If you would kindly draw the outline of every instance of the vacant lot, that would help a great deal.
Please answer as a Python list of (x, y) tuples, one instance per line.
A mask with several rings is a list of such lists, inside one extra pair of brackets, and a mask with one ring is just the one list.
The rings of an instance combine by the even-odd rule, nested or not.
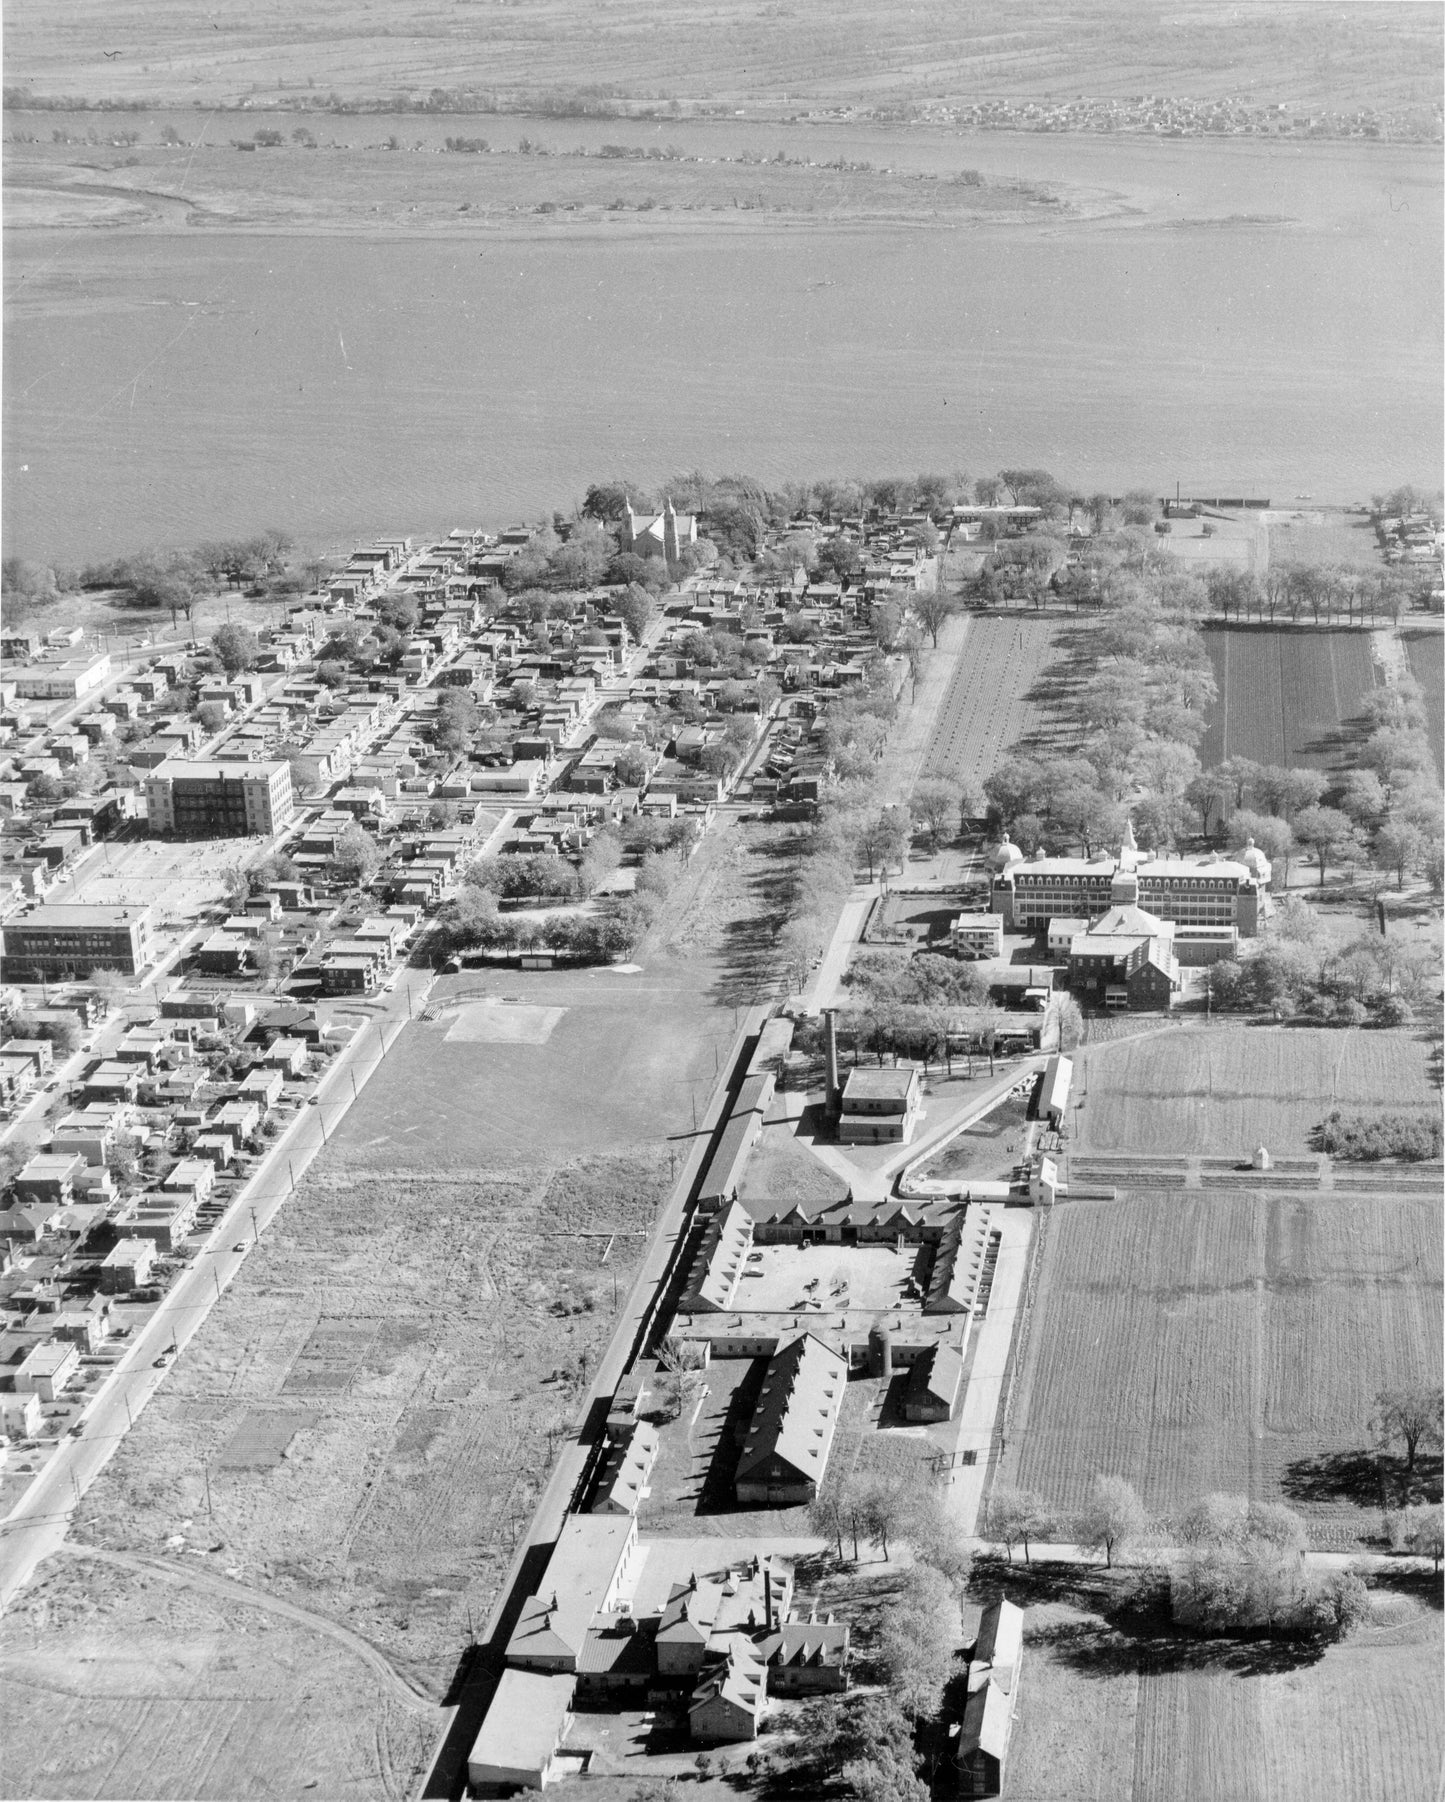
[(1028, 1098), (1010, 1094), (1002, 1103), (954, 1138), (932, 1159), (915, 1174), (919, 1180), (941, 1180), (966, 1175), (986, 1180), (1006, 1178), (1021, 1156), (1029, 1108)]
[[(1390, 1802), (1432, 1802), (1443, 1748), (1436, 1691), (1441, 1645), (1438, 1593), (1422, 1598), (1376, 1590), (1369, 1624), (1315, 1660), (1280, 1656), (1271, 1669), (1269, 1648), (1204, 1644), (1115, 1630), (1088, 1606), (1047, 1601), (1028, 1610), (1022, 1698), (1009, 1765), (1009, 1793), (1032, 1802), (1072, 1802), (1081, 1795), (1107, 1797), (1113, 1802), (1176, 1802), (1191, 1795), (1223, 1802), (1313, 1802), (1322, 1795), (1390, 1798)], [(1036, 1600), (1022, 1588), (1018, 1600)]]
[(1424, 693), (1431, 741), (1435, 754), (1437, 771), (1445, 772), (1445, 634), (1438, 632), (1409, 632), (1403, 635), (1411, 671)]
[(0, 1792), (8, 1797), (192, 1799), (219, 1802), (311, 1792), (323, 1797), (398, 1802), (413, 1793), (435, 1734), (435, 1711), (366, 1661), (364, 1648), (253, 1605), (224, 1574), (224, 1549), (207, 1558), (177, 1557), (174, 1571), (123, 1568), (67, 1554), (51, 1559), (0, 1623)]
[(1222, 1028), (1205, 1031), (1177, 1030), (1090, 1049), (1085, 1064), (1086, 1100), (1076, 1128), (1078, 1149), (1089, 1152), (1166, 1153), (1246, 1158), (1261, 1143), (1273, 1153), (1308, 1151), (1310, 1133), (1333, 1108), (1403, 1110), (1439, 1105), (1439, 1092), (1429, 1077), (1428, 1045), (1408, 1033), (1313, 1030)]
[(925, 776), (981, 782), (1013, 745), (1037, 732), (1048, 698), (1043, 673), (1055, 658), (1061, 626), (1058, 620), (1019, 616), (970, 619), (966, 642), (924, 759)]
[[(732, 1036), (732, 1012), (703, 1005), (686, 966), (662, 963), (646, 971), (516, 975), (447, 979), (432, 994), (461, 1002), (408, 1029), (83, 1501), (76, 1536), (111, 1551), (220, 1564), (235, 1592), (195, 1602), (206, 1644), (225, 1646), (248, 1591), (354, 1631), (427, 1696), (440, 1699), (472, 1630), (482, 1630), (510, 1555), (602, 1349), (686, 1142), (694, 1095), (701, 1113), (714, 1079), (714, 1044)], [(295, 1762), (311, 1743), (294, 1728), (295, 1688), (242, 1663), (222, 1690), (238, 1723), (212, 1776), (179, 1768), (170, 1789), (152, 1787), (116, 1758), (85, 1787), (48, 1789), (41, 1767), (15, 1764), (11, 1794), (284, 1795), (302, 1787)], [(194, 1747), (225, 1728), (200, 1685), (168, 1703), (165, 1735)], [(115, 1705), (77, 1687), (66, 1720), (71, 1743), (115, 1733)], [(378, 1708), (344, 1692), (315, 1707), (372, 1746)], [(47, 1630), (57, 1670), (92, 1656), (81, 1627), (67, 1618)], [(306, 1665), (309, 1628), (277, 1623), (275, 1668)], [(377, 1751), (357, 1793), (390, 1794)], [(351, 1779), (322, 1765), (323, 1793), (351, 1794)]]
[(1199, 755), (1207, 768), (1237, 754), (1267, 765), (1338, 770), (1344, 763), (1361, 703), (1376, 682), (1368, 632), (1246, 626), (1210, 629), (1203, 635), (1219, 689)]
[(1043, 1263), (1027, 1360), (1016, 1395), (1006, 1472), (1063, 1509), (1080, 1506), (1096, 1473), (1118, 1473), (1135, 1483), (1150, 1510), (1166, 1515), (1212, 1489), (1241, 1492), (1299, 1507), (1320, 1543), (1345, 1545), (1378, 1529), (1380, 1493), (1366, 1454), (1372, 1398), (1381, 1387), (1441, 1379), (1441, 1206), (1438, 1196), (1336, 1196), (1318, 1191), (1277, 1194), (1174, 1190), (1124, 1193), (1112, 1202), (1074, 1202), (1057, 1210)]

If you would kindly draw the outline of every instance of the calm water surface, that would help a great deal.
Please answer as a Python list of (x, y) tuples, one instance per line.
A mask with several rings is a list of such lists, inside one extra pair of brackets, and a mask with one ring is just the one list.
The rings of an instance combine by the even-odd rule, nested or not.
[[(6, 551), (65, 560), (282, 524), (323, 547), (374, 533), (506, 520), (577, 500), (589, 481), (623, 471), (645, 482), (682, 467), (750, 471), (764, 477), (1040, 463), (1087, 487), (1163, 482), (1288, 498), (1355, 499), (1398, 479), (1437, 480), (1441, 459), (1442, 330), (1438, 153), (1357, 146), (1289, 147), (897, 134), (890, 144), (808, 135), (809, 153), (1069, 181), (1077, 198), (1109, 196), (1123, 209), (1106, 221), (970, 228), (797, 226), (532, 233), (445, 241), (100, 231), (6, 233), (4, 516)], [(649, 140), (639, 128), (535, 126), (555, 143)], [(694, 127), (689, 152), (728, 146), (727, 127)], [(357, 144), (385, 134), (386, 122), (342, 120)], [(494, 142), (508, 142), (519, 122), (485, 121)]]

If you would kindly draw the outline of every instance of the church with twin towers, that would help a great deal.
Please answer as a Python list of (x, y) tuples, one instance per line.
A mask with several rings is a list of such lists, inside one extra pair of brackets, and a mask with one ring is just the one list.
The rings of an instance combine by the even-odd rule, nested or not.
[(670, 565), (677, 561), (683, 548), (695, 544), (697, 537), (697, 523), (695, 515), (677, 513), (669, 496), (661, 513), (651, 516), (636, 515), (629, 499), (625, 499), (619, 530), (620, 550), (643, 556), (660, 556)]

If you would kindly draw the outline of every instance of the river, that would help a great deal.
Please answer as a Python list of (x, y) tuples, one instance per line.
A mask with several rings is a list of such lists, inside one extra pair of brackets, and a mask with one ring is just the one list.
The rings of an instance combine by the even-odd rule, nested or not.
[[(324, 550), (375, 534), (500, 523), (578, 501), (589, 481), (625, 473), (646, 484), (684, 467), (788, 477), (1040, 464), (1086, 489), (1144, 484), (1346, 502), (1402, 480), (1438, 482), (1442, 455), (1441, 209), (1438, 149), (1188, 141), (757, 127), (735, 139), (726, 123), (666, 126), (489, 119), (403, 122), (404, 134), (472, 129), (508, 146), (524, 131), (563, 148), (664, 140), (691, 154), (728, 154), (728, 144), (931, 169), (965, 168), (1047, 182), (1105, 216), (958, 228), (836, 223), (589, 227), (554, 222), (451, 239), (108, 229), (7, 231), (3, 512), (6, 552), (74, 563), (151, 543), (187, 543), (277, 524)], [(394, 121), (348, 118), (316, 125), (359, 143), (382, 140)]]

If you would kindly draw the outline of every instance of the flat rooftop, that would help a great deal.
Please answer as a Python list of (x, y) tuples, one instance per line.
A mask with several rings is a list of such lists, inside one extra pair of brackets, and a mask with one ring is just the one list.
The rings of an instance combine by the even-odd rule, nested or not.
[(504, 1671), (468, 1760), (473, 1782), (488, 1782), (487, 1772), (541, 1771), (549, 1761), (563, 1733), (575, 1685), (575, 1677), (510, 1669)]

